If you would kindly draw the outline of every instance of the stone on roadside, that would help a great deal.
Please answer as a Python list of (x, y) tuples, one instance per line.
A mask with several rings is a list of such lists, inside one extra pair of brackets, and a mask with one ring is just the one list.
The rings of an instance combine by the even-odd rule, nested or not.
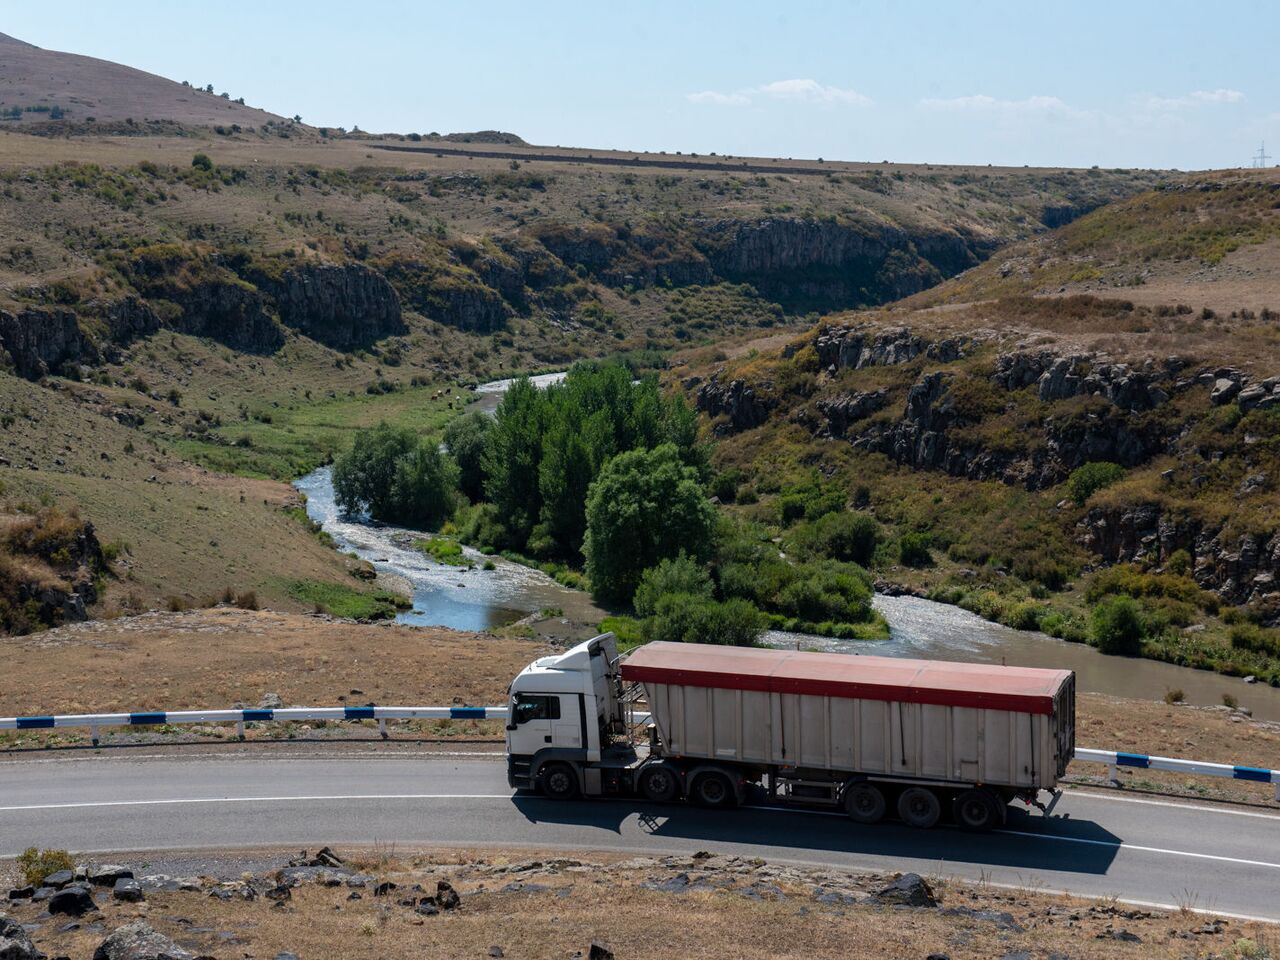
[(446, 910), (450, 910), (454, 909), (460, 905), (460, 897), (448, 881), (440, 880), (437, 884), (437, 888), (436, 901), (441, 908)]
[(64, 887), (56, 892), (49, 898), (47, 908), (50, 914), (79, 917), (92, 910), (96, 910), (97, 906), (88, 887), (80, 884), (73, 884)]
[(45, 960), (45, 955), (36, 949), (25, 928), (20, 924), (6, 917), (0, 917), (0, 958), (7, 960)]
[(56, 889), (60, 889), (75, 881), (75, 873), (71, 870), (60, 870), (51, 873), (44, 878), (42, 885)]
[(136, 920), (115, 930), (98, 946), (93, 955), (93, 960), (196, 960), (195, 955), (181, 947), (167, 937), (159, 933), (143, 920)]
[(144, 901), (145, 897), (141, 884), (132, 877), (120, 877), (115, 883), (112, 889), (112, 897), (117, 901), (135, 903)]
[(936, 907), (938, 902), (930, 885), (916, 873), (908, 873), (875, 893), (875, 899), (883, 903), (919, 907)]
[(121, 879), (134, 879), (134, 872), (126, 867), (118, 865), (102, 865), (90, 868), (86, 872), (86, 876), (89, 882), (96, 886), (113, 887)]

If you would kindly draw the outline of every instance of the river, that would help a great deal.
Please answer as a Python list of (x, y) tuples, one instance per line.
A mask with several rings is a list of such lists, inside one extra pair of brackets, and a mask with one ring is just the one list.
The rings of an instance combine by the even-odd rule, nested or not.
[[(1188, 704), (1217, 705), (1228, 692), (1259, 719), (1280, 720), (1280, 690), (1211, 673), (1149, 660), (1104, 656), (1088, 645), (1067, 643), (1037, 632), (1020, 631), (994, 624), (957, 607), (916, 598), (878, 595), (874, 604), (890, 624), (891, 638), (884, 641), (845, 641), (771, 631), (764, 637), (768, 645), (857, 654), (926, 658), (1075, 670), (1079, 690), (1140, 699), (1162, 699), (1168, 690), (1181, 689)], [(324, 466), (294, 483), (307, 497), (307, 514), (333, 536), (340, 550), (353, 552), (382, 571), (400, 576), (411, 584), (413, 609), (397, 616), (398, 622), (475, 631), (492, 630), (548, 608), (558, 610), (573, 624), (595, 624), (605, 615), (584, 592), (567, 589), (541, 572), (464, 547), (473, 569), (441, 565), (411, 545), (422, 534), (393, 527), (367, 523), (343, 515), (335, 501), (330, 468)], [(477, 386), (478, 400), (469, 407), (491, 413), (512, 381), (505, 380)], [(541, 387), (564, 378), (561, 372), (532, 378)], [(483, 570), (485, 559), (493, 560), (495, 570)]]

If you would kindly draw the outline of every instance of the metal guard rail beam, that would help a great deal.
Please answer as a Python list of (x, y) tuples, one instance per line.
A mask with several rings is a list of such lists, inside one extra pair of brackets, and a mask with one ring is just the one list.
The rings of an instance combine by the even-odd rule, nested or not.
[[(510, 712), (507, 706), (399, 707), (393, 706), (347, 706), (343, 707), (299, 707), (172, 711), (36, 716), (0, 718), (0, 729), (31, 730), (89, 726), (93, 745), (99, 743), (99, 728), (109, 726), (149, 726), (190, 723), (236, 723), (238, 735), (243, 739), (246, 722), (283, 722), (313, 720), (356, 721), (377, 720), (380, 735), (386, 737), (386, 720), (427, 719), (456, 720), (506, 720)], [(1085, 748), (1077, 748), (1074, 753), (1075, 760), (1109, 765), (1112, 780), (1118, 779), (1118, 767), (1159, 770), (1271, 784), (1276, 785), (1276, 798), (1280, 802), (1280, 770)], [(637, 711), (634, 716), (637, 721), (647, 722), (649, 714)]]

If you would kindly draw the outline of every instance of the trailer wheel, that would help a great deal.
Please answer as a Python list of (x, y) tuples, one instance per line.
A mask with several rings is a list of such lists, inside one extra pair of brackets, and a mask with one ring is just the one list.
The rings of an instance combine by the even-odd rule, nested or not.
[(576, 773), (569, 764), (561, 762), (552, 762), (544, 766), (540, 772), (539, 777), (542, 789), (545, 795), (553, 799), (563, 800), (575, 798), (579, 793), (579, 787)]
[(711, 771), (700, 774), (693, 782), (690, 793), (692, 799), (700, 806), (716, 809), (727, 808), (736, 805), (736, 796), (733, 785), (728, 776), (720, 772)]
[(675, 800), (679, 793), (679, 781), (674, 771), (666, 765), (659, 764), (648, 767), (642, 772), (639, 785), (641, 794), (649, 801), (666, 803)]
[(898, 800), (897, 807), (899, 815), (903, 822), (910, 826), (921, 829), (932, 828), (938, 821), (941, 814), (941, 805), (937, 794), (928, 788), (917, 786), (912, 786), (903, 791)]
[(855, 823), (869, 824), (879, 822), (885, 816), (887, 805), (884, 794), (877, 786), (868, 782), (858, 782), (849, 786), (845, 793), (844, 804), (846, 812)]
[(975, 788), (963, 791), (953, 801), (953, 811), (956, 823), (966, 830), (977, 832), (986, 832), (1003, 824), (1003, 809), (994, 796), (987, 790)]

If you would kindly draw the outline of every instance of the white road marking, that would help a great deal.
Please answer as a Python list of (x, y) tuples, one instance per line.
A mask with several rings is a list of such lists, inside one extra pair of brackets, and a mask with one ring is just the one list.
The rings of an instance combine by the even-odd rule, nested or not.
[(1122, 849), (1193, 858), (1276, 869), (1280, 869), (1280, 863), (1253, 860), (1140, 845), (1083, 838), (1050, 835), (1031, 832), (1004, 830), (998, 830), (992, 832), (1005, 835), (1055, 841), (1107, 847), (1118, 850)]
[(1280, 815), (1262, 812), (1235, 809), (1225, 806), (1214, 806), (1123, 796), (1112, 796), (1100, 793), (1081, 791), (1072, 789), (1068, 795), (1077, 796), (1107, 801), (1166, 807), (1185, 810), (1223, 814), (1264, 819), (1280, 820)]
[(511, 799), (512, 793), (500, 794), (412, 794), (284, 796), (186, 798), (75, 802), (32, 805), (0, 806), (0, 812), (142, 806), (231, 803), (269, 803), (319, 801), (380, 800), (490, 799)]

